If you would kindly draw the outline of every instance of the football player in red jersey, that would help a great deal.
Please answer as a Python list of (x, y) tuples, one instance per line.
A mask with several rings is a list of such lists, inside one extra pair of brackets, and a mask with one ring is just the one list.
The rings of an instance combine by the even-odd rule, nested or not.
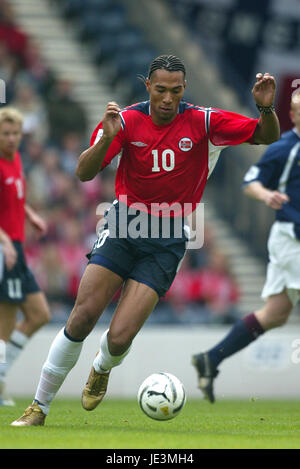
[[(6, 343), (6, 363), (0, 363), (0, 405), (13, 405), (12, 399), (8, 397), (5, 388), (5, 379), (8, 370), (34, 332), (49, 321), (49, 309), (45, 296), (41, 291), (26, 263), (23, 250), (25, 217), (32, 225), (40, 237), (46, 233), (46, 224), (25, 201), (25, 183), (21, 159), (18, 149), (22, 138), (22, 116), (15, 108), (3, 107), (0, 111), (0, 240), (2, 248), (2, 264), (0, 269), (2, 273), (0, 281), (0, 339)], [(23, 319), (17, 323), (16, 316), (19, 308), (23, 314)]]
[(0, 266), (0, 284), (3, 277), (4, 270), (4, 266), (6, 266), (7, 270), (10, 270), (15, 265), (17, 258), (17, 253), (14, 247), (12, 242), (5, 232), (1, 229), (0, 230), (0, 247), (1, 251)]
[[(122, 284), (123, 289), (109, 328), (101, 337), (99, 350), (82, 394), (82, 405), (87, 410), (93, 410), (101, 401), (105, 394), (111, 369), (120, 364), (129, 351), (132, 341), (154, 308), (160, 296), (164, 295), (170, 286), (185, 252), (187, 239), (184, 228), (185, 204), (193, 208), (200, 202), (206, 181), (214, 166), (219, 152), (225, 146), (243, 143), (271, 143), (279, 138), (279, 123), (273, 107), (276, 80), (268, 74), (258, 74), (252, 93), (261, 113), (260, 119), (252, 119), (218, 109), (205, 108), (186, 103), (182, 99), (186, 85), (184, 64), (176, 56), (160, 56), (151, 63), (145, 84), (150, 100), (121, 110), (116, 102), (108, 103), (102, 122), (96, 127), (91, 140), (91, 146), (80, 155), (76, 173), (81, 181), (91, 180), (118, 154), (122, 152), (116, 178), (116, 194), (118, 199), (105, 215), (106, 222), (100, 230), (98, 238), (89, 256), (89, 262), (80, 284), (77, 299), (66, 325), (54, 339), (44, 366), (34, 401), (20, 418), (13, 422), (13, 426), (43, 425), (52, 400), (68, 373), (78, 360), (83, 341), (92, 330), (103, 311)], [(137, 236), (128, 228), (135, 216), (144, 222), (151, 222), (155, 217), (159, 219), (158, 237), (149, 236), (148, 224), (143, 236)], [(168, 211), (170, 233), (164, 236), (162, 219), (167, 216), (164, 211), (159, 218), (155, 208), (176, 204), (176, 211)], [(181, 231), (179, 236), (174, 235), (175, 221), (181, 219)], [(134, 203), (139, 208), (133, 216), (131, 209)]]

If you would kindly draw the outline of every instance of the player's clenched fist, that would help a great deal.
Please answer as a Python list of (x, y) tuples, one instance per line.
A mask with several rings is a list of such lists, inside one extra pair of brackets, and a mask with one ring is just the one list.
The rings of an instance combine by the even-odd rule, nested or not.
[(121, 110), (118, 104), (117, 103), (112, 101), (108, 103), (103, 117), (103, 134), (107, 137), (111, 139), (113, 139), (117, 133), (118, 133), (121, 128), (121, 119), (119, 113)]

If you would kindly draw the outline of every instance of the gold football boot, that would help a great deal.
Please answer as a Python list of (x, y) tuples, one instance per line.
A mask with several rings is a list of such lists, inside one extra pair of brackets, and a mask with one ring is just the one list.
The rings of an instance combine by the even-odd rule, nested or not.
[(83, 390), (82, 395), (81, 402), (84, 409), (90, 411), (95, 409), (102, 400), (106, 392), (109, 378), (110, 371), (104, 374), (100, 374), (95, 371), (94, 367), (92, 367), (88, 380)]
[(46, 416), (42, 411), (38, 404), (35, 402), (26, 409), (24, 413), (20, 418), (16, 420), (11, 423), (11, 426), (43, 426)]

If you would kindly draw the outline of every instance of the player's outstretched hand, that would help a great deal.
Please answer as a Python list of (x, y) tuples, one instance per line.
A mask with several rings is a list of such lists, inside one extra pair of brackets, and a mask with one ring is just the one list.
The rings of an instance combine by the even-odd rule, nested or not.
[(119, 131), (121, 128), (121, 119), (119, 113), (121, 110), (118, 104), (117, 103), (112, 101), (108, 103), (103, 117), (103, 131), (104, 135), (108, 137), (109, 139), (113, 139)]
[(266, 198), (265, 196), (265, 201), (266, 205), (276, 210), (280, 210), (281, 209), (283, 204), (288, 202), (290, 200), (287, 194), (282, 193), (278, 191), (268, 191)]
[(268, 107), (272, 105), (274, 101), (275, 97), (276, 82), (274, 77), (267, 73), (262, 74), (261, 72), (256, 75), (256, 82), (252, 90), (252, 94), (257, 105)]

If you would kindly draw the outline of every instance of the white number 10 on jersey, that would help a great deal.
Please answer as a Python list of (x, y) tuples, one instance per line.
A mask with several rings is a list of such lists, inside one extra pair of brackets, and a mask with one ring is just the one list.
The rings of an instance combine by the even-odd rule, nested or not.
[(175, 165), (175, 155), (174, 151), (170, 149), (165, 149), (162, 153), (160, 158), (160, 156), (158, 150), (154, 149), (156, 150), (152, 150), (153, 162), (152, 172), (160, 172), (162, 166), (162, 169), (166, 171), (170, 171), (174, 169)]

